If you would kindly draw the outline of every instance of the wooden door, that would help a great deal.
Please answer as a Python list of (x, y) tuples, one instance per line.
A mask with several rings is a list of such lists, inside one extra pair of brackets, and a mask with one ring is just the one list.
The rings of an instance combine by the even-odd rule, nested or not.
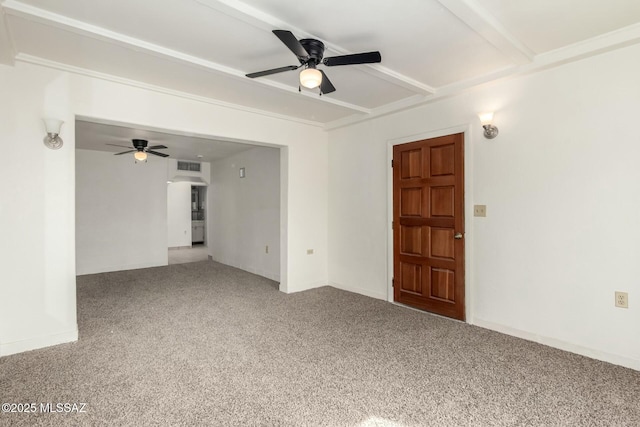
[(465, 320), (464, 268), (464, 214), (463, 133), (394, 146), (393, 158), (393, 220), (394, 256), (394, 301), (460, 320)]

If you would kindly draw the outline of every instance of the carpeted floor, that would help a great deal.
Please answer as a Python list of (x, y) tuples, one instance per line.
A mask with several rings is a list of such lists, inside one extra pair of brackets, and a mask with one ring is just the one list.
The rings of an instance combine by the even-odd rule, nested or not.
[(79, 342), (0, 358), (0, 401), (19, 403), (86, 403), (83, 413), (0, 414), (0, 425), (112, 425), (319, 426), (640, 426), (640, 372), (608, 364), (479, 328), (400, 307), (378, 300), (326, 287), (290, 295), (278, 292), (275, 282), (214, 262), (206, 261), (150, 269), (82, 276), (77, 279)]

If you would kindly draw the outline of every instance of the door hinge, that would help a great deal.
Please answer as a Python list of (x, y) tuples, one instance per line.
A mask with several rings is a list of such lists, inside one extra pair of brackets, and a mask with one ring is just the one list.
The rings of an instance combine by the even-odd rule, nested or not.
[(394, 221), (392, 221), (392, 231), (394, 228)]
[(394, 278), (392, 278), (392, 287), (394, 287)]
[(391, 162), (391, 166), (393, 169), (394, 165), (394, 162), (392, 158)]

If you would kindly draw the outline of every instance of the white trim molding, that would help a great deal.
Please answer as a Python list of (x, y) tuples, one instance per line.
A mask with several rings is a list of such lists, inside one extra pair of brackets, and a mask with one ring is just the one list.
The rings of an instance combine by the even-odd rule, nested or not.
[(369, 289), (362, 288), (355, 286), (346, 285), (335, 282), (330, 281), (328, 286), (338, 289), (358, 294), (377, 299), (387, 301), (387, 296), (385, 292), (381, 292), (373, 291)]
[(68, 331), (57, 333), (52, 335), (40, 336), (12, 342), (0, 342), (0, 357), (19, 353), (65, 343), (74, 342), (78, 340), (78, 329), (76, 324), (75, 329)]
[(640, 360), (626, 357), (593, 349), (553, 338), (539, 335), (507, 326), (476, 318), (473, 325), (537, 343), (541, 344), (587, 357), (640, 371)]

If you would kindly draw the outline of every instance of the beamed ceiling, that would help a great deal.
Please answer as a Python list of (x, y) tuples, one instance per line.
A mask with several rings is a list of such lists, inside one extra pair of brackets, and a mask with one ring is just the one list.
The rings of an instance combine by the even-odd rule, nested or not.
[[(329, 129), (422, 104), (498, 79), (543, 69), (640, 42), (640, 0), (383, 0), (361, 1), (330, 0), (316, 1), (286, 0), (5, 0), (1, 2), (0, 39), (0, 62), (10, 65), (22, 61), (153, 88), (214, 103), (228, 105), (324, 127)], [(273, 29), (291, 30), (298, 38), (316, 38), (326, 43), (325, 57), (377, 50), (381, 51), (382, 63), (322, 68), (338, 91), (320, 96), (316, 90), (298, 89), (298, 70), (254, 79), (246, 78), (244, 74), (298, 63), (296, 57), (271, 33)]]

